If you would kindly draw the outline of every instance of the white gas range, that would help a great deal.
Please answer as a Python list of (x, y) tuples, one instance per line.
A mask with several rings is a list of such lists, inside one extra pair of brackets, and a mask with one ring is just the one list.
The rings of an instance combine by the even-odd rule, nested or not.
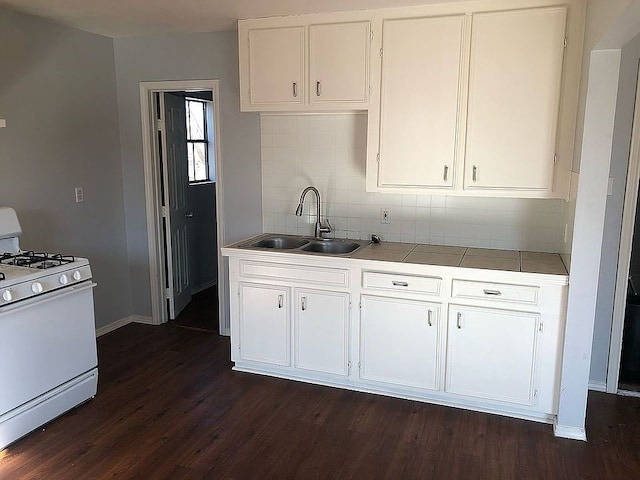
[(20, 250), (19, 241), (21, 231), (15, 210), (0, 206), (0, 366), (0, 450), (28, 433), (95, 395), (97, 388), (97, 359), (94, 316), (92, 273), (87, 259), (58, 254), (54, 255)]

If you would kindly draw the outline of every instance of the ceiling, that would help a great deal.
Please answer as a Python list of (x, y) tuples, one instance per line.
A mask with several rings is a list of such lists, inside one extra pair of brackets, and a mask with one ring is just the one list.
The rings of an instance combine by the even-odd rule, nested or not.
[(203, 32), (223, 30), (235, 30), (237, 19), (270, 16), (357, 10), (376, 8), (450, 2), (455, 0), (178, 0), (0, 0), (0, 5), (22, 12), (48, 18), (66, 25), (90, 32), (116, 38), (120, 37), (177, 32)]

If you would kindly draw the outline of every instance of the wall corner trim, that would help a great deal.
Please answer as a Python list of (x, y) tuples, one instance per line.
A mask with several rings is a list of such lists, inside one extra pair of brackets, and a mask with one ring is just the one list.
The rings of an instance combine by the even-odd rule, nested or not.
[(553, 426), (554, 436), (561, 438), (576, 440), (587, 441), (586, 432), (585, 428), (581, 428), (570, 426), (565, 426), (557, 424), (557, 419), (554, 419)]
[(590, 381), (588, 386), (589, 390), (594, 391), (602, 392), (606, 392), (606, 382), (602, 381)]
[(120, 328), (133, 322), (132, 316), (128, 316), (115, 321), (97, 329), (96, 330), (96, 338), (106, 334), (116, 330)]

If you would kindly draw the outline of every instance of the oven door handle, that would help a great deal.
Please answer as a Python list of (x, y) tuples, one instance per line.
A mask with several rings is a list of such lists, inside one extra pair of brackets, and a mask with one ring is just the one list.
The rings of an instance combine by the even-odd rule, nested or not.
[(84, 282), (72, 286), (51, 291), (41, 295), (13, 303), (0, 308), (0, 318), (6, 314), (11, 313), (35, 306), (43, 304), (77, 293), (84, 291), (88, 289), (93, 289), (97, 284), (93, 282)]

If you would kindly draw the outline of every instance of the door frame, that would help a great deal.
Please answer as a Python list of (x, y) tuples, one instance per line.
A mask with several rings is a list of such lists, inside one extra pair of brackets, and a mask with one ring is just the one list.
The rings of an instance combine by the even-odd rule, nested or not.
[(166, 307), (166, 275), (164, 266), (165, 256), (164, 236), (162, 226), (162, 202), (159, 158), (153, 114), (153, 94), (180, 91), (211, 91), (213, 96), (216, 182), (216, 200), (218, 291), (218, 313), (220, 334), (229, 336), (229, 320), (227, 316), (227, 300), (225, 296), (227, 279), (220, 247), (224, 246), (224, 210), (222, 206), (223, 186), (222, 151), (220, 129), (220, 113), (219, 80), (214, 79), (196, 80), (140, 82), (140, 93), (143, 151), (145, 190), (145, 205), (146, 209), (152, 317), (152, 324), (159, 325), (168, 321), (168, 315)]
[(618, 393), (619, 374), (621, 363), (621, 357), (628, 279), (633, 242), (633, 238), (640, 181), (640, 69), (639, 67), (634, 110), (631, 141), (622, 218), (622, 223), (615, 288), (611, 336), (607, 372), (606, 393)]

